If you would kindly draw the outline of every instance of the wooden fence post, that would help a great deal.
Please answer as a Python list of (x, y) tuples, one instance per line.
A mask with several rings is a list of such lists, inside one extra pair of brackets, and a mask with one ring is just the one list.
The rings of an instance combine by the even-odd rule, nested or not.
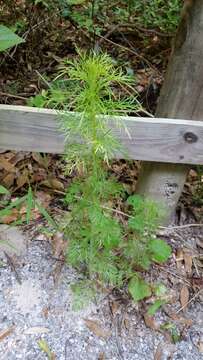
[[(203, 116), (203, 0), (186, 0), (183, 10), (180, 24), (176, 36), (164, 83), (162, 88), (156, 113), (156, 117), (175, 118), (181, 118), (195, 120), (201, 120)], [(173, 215), (184, 184), (188, 169), (188, 167), (181, 165), (158, 163), (144, 163), (138, 183), (137, 192), (164, 205), (167, 211), (166, 222), (170, 222)], [(194, 142), (198, 139), (194, 133), (188, 133), (188, 142)]]

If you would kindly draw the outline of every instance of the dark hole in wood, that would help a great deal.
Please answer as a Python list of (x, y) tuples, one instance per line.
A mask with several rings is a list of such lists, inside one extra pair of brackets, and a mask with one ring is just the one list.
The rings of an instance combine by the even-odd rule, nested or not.
[(184, 137), (185, 141), (189, 143), (193, 143), (197, 142), (198, 138), (199, 137), (195, 134), (191, 132), (186, 132), (184, 135)]

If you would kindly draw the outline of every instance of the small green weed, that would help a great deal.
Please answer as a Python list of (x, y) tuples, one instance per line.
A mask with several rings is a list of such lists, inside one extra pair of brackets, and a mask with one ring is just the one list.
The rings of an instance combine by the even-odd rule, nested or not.
[[(13, 222), (12, 224), (19, 225), (24, 223), (24, 222), (28, 224), (32, 219), (32, 211), (36, 208), (39, 212), (44, 218), (52, 229), (58, 229), (58, 225), (39, 201), (36, 199), (34, 197), (31, 187), (29, 187), (27, 194), (14, 200), (15, 201), (5, 200), (6, 201), (2, 200), (0, 202), (0, 223), (4, 222), (4, 218), (8, 216), (12, 216), (12, 211), (15, 209), (21, 210), (19, 209), (23, 206), (25, 206), (26, 210), (25, 218), (23, 220), (19, 210), (19, 219)], [(0, 195), (9, 195), (10, 193), (6, 188), (1, 185), (0, 186)]]
[(54, 360), (56, 359), (55, 354), (51, 351), (49, 346), (46, 340), (45, 339), (41, 339), (38, 341), (38, 345), (41, 351), (42, 351), (47, 355), (48, 359), (49, 360)]
[[(162, 263), (166, 261), (171, 253), (171, 248), (163, 241), (155, 237), (157, 227), (163, 214), (163, 210), (149, 200), (133, 194), (125, 201), (125, 193), (123, 188), (110, 173), (109, 162), (118, 150), (125, 155), (125, 151), (112, 134), (108, 123), (109, 119), (107, 115), (120, 115), (129, 112), (138, 111), (141, 107), (136, 98), (127, 98), (115, 94), (114, 89), (121, 85), (130, 86), (133, 79), (123, 74), (121, 70), (115, 69), (111, 58), (105, 54), (97, 55), (93, 53), (89, 55), (79, 53), (79, 60), (64, 60), (61, 66), (56, 80), (63, 79), (63, 85), (66, 84), (65, 88), (58, 92), (58, 103), (61, 108), (61, 98), (67, 99), (63, 106), (64, 111), (60, 114), (60, 123), (68, 144), (65, 151), (66, 170), (69, 174), (74, 171), (76, 175), (68, 189), (65, 198), (65, 202), (70, 210), (67, 223), (63, 227), (65, 235), (68, 239), (67, 260), (70, 264), (84, 272), (91, 281), (96, 280), (112, 286), (120, 287), (127, 283), (129, 291), (134, 301), (138, 301), (154, 293), (153, 286), (145, 282), (141, 276), (140, 271), (149, 269), (152, 262)], [(119, 218), (114, 204), (118, 199), (122, 200), (125, 220), (124, 222)], [(52, 90), (46, 94), (46, 101), (53, 103)], [(120, 117), (114, 118), (118, 127), (124, 127)], [(150, 311), (155, 312), (161, 305), (157, 303)], [(69, 111), (75, 109), (75, 114)], [(124, 130), (129, 134), (128, 129)]]
[(165, 330), (169, 330), (168, 331), (171, 336), (171, 338), (174, 344), (175, 344), (181, 341), (181, 335), (179, 331), (174, 323), (168, 322), (170, 323), (166, 323), (162, 325), (161, 324), (161, 329)]
[(182, 0), (121, 0), (120, 2), (114, 1), (110, 5), (108, 0), (54, 0), (50, 1), (44, 0), (33, 0), (34, 4), (43, 6), (45, 9), (58, 11), (61, 17), (72, 20), (75, 25), (91, 33), (99, 35), (105, 30), (108, 23), (114, 26), (117, 24), (127, 23), (131, 24), (132, 23), (147, 28), (158, 29), (164, 32), (174, 32), (178, 24), (180, 17), (180, 11), (183, 3)]
[(147, 28), (151, 27), (152, 29), (157, 28), (163, 31), (170, 32), (174, 32), (178, 24), (180, 17), (180, 11), (182, 4), (182, 0), (147, 0), (143, 1), (137, 0), (131, 0), (131, 8), (136, 14), (136, 19), (139, 24)]

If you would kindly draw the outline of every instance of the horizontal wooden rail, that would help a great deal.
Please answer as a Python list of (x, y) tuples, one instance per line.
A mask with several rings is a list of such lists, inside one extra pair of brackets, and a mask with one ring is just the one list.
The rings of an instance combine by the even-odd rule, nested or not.
[[(168, 119), (155, 118), (121, 117), (130, 134), (130, 138), (124, 128), (118, 129), (115, 124), (116, 117), (108, 117), (109, 126), (114, 134), (126, 148), (130, 158), (139, 160), (189, 164), (203, 164), (203, 122), (199, 121)], [(64, 149), (64, 136), (59, 130), (59, 125), (58, 112), (54, 110), (33, 108), (29, 107), (20, 106), (0, 105), (0, 149), (10, 150), (27, 151), (54, 153), (63, 153)], [(121, 157), (118, 153), (116, 157)]]

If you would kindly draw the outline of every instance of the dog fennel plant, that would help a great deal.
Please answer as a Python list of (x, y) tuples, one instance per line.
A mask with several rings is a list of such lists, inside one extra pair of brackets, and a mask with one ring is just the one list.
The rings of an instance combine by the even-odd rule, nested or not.
[[(152, 261), (162, 263), (170, 256), (170, 247), (161, 240), (156, 239), (154, 235), (160, 219), (160, 211), (154, 203), (134, 195), (128, 198), (125, 207), (127, 222), (119, 219), (113, 204), (117, 200), (125, 197), (123, 187), (110, 174), (109, 161), (118, 151), (123, 152), (122, 147), (114, 137), (108, 125), (109, 118), (105, 115), (121, 115), (127, 112), (137, 112), (141, 107), (136, 98), (123, 98), (114, 91), (121, 85), (129, 88), (131, 80), (119, 70), (115, 69), (111, 58), (105, 54), (97, 55), (93, 53), (89, 55), (81, 54), (79, 60), (68, 61), (66, 59), (60, 67), (60, 72), (57, 79), (63, 78), (66, 88), (63, 94), (67, 101), (61, 116), (61, 126), (66, 138), (67, 144), (65, 155), (68, 173), (77, 170), (73, 181), (66, 193), (65, 201), (71, 211), (65, 225), (65, 235), (68, 240), (67, 253), (67, 261), (76, 268), (84, 270), (89, 279), (103, 282), (112, 286), (121, 287), (124, 283), (128, 282), (129, 291), (135, 301), (145, 298), (151, 294), (151, 288), (141, 277), (137, 271), (148, 269)], [(120, 117), (114, 117), (115, 126), (124, 127)], [(76, 113), (70, 113), (73, 108)]]

